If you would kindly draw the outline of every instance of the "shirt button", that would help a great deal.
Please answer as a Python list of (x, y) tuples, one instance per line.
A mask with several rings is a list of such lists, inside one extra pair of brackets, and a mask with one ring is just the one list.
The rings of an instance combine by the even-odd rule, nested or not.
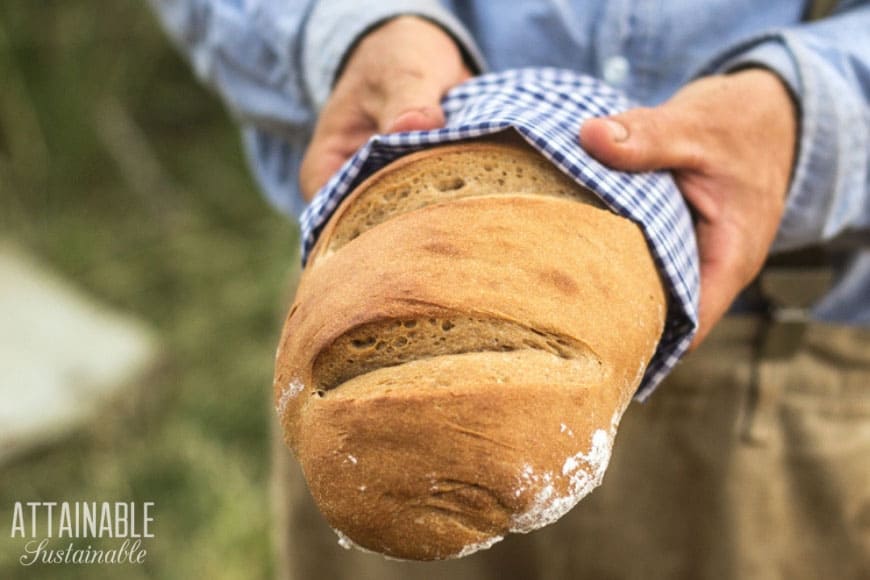
[(604, 61), (603, 70), (603, 77), (606, 82), (613, 85), (620, 85), (625, 82), (630, 70), (630, 65), (628, 60), (622, 56), (614, 56)]

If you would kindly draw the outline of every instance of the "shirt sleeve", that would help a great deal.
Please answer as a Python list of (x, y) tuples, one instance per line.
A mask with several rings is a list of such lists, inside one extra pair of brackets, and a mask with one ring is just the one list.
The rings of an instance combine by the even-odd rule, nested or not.
[(314, 115), (302, 81), (301, 66), (301, 34), (311, 10), (311, 0), (149, 0), (171, 39), (189, 61), (198, 78), (217, 92), (234, 116), (241, 122), (278, 130), (287, 130), (312, 124)]
[(384, 20), (403, 14), (419, 15), (438, 24), (456, 39), (473, 65), (480, 70), (485, 66), (467, 30), (436, 0), (294, 0), (149, 0), (171, 39), (189, 61), (199, 79), (216, 91), (242, 128), (243, 144), (255, 177), (269, 200), (280, 210), (298, 217), (305, 207), (298, 184), (298, 169), (318, 112), (328, 97), (342, 60), (361, 35)]
[(790, 89), (799, 106), (800, 139), (785, 211), (772, 251), (781, 251), (839, 240), (862, 239), (870, 229), (870, 74), (870, 43), (867, 38), (870, 27), (870, 2), (852, 2), (829, 18), (791, 28), (773, 31), (747, 41), (724, 52), (706, 69), (706, 73), (727, 71), (746, 66), (762, 66), (776, 72)]

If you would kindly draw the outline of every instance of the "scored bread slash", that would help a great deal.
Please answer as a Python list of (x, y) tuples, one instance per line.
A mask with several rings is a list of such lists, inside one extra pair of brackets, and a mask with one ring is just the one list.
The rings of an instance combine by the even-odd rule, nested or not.
[(635, 224), (603, 208), (594, 196), (563, 175), (529, 147), (505, 140), (438, 147), (402, 158), (366, 180), (343, 203), (324, 230), (303, 274), (281, 337), (275, 375), (275, 401), (287, 444), (300, 462), (314, 500), (345, 546), (356, 545), (394, 558), (426, 560), (460, 557), (491, 546), (509, 533), (524, 533), (555, 522), (595, 487), (604, 476), (619, 421), (639, 383), (661, 335), (666, 311), (665, 293), (641, 231)]

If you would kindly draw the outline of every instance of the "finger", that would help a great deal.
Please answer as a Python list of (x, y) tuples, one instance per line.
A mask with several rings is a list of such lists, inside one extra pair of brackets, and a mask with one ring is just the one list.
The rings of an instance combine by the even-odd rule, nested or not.
[(700, 157), (697, 153), (697, 134), (688, 116), (663, 106), (654, 108), (637, 108), (618, 115), (588, 120), (580, 129), (580, 145), (595, 158), (606, 165), (616, 169), (628, 171), (647, 171), (665, 169), (700, 169)]
[(309, 202), (316, 193), (329, 179), (375, 131), (375, 124), (368, 118), (352, 103), (345, 100), (336, 100), (327, 104), (319, 119), (310, 143), (305, 153), (299, 172), (299, 184), (304, 199)]
[(382, 89), (382, 97), (371, 112), (380, 132), (387, 133), (416, 130), (429, 130), (444, 127), (445, 117), (440, 102), (448, 87), (435, 75), (408, 71), (399, 73), (393, 76), (388, 86)]
[(387, 86), (375, 85), (359, 92), (342, 87), (337, 88), (332, 98), (322, 112), (313, 136), (300, 169), (300, 186), (304, 198), (309, 201), (313, 196), (357, 149), (376, 132), (387, 133), (416, 130), (428, 130), (444, 127), (445, 117), (439, 100), (452, 84), (433, 75), (404, 71), (392, 75)]
[(411, 108), (400, 113), (390, 122), (388, 122), (382, 132), (389, 133), (401, 132), (419, 130), (428, 130), (437, 129), (443, 127), (445, 123), (444, 113), (440, 106), (425, 106)]
[(346, 99), (337, 99), (326, 107), (322, 113), (300, 169), (300, 187), (304, 198), (309, 201), (337, 170), (376, 132), (387, 133), (417, 130), (428, 130), (442, 127), (445, 121), (443, 111), (439, 105), (440, 95), (424, 83), (408, 83), (403, 84), (377, 105), (369, 105), (371, 112), (364, 111)]
[[(331, 139), (329, 140), (312, 141), (308, 148), (302, 161), (302, 165), (299, 170), (299, 185), (304, 201), (311, 201), (314, 196), (351, 156), (357, 147), (350, 142), (343, 141), (338, 143)], [(362, 145), (363, 141), (358, 144)]]

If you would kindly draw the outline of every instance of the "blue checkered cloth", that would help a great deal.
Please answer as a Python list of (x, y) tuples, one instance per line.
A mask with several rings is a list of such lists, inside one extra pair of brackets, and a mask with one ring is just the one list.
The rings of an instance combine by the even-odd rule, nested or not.
[(642, 227), (668, 292), (668, 313), (665, 330), (636, 395), (639, 400), (645, 399), (685, 353), (697, 326), (697, 301), (699, 294), (699, 271), (697, 251), (690, 212), (669, 174), (660, 172), (630, 173), (615, 171), (602, 165), (582, 150), (578, 143), (579, 130), (584, 120), (620, 112), (631, 107), (631, 102), (615, 90), (592, 78), (557, 69), (522, 69), (476, 77), (450, 91), (442, 102), (448, 120), (442, 129), (373, 136), (317, 194), (301, 217), (304, 262), (324, 225), (343, 199), (365, 178), (398, 157), (437, 144), (478, 137), (513, 129), (562, 171), (596, 194), (615, 212), (634, 221)]

